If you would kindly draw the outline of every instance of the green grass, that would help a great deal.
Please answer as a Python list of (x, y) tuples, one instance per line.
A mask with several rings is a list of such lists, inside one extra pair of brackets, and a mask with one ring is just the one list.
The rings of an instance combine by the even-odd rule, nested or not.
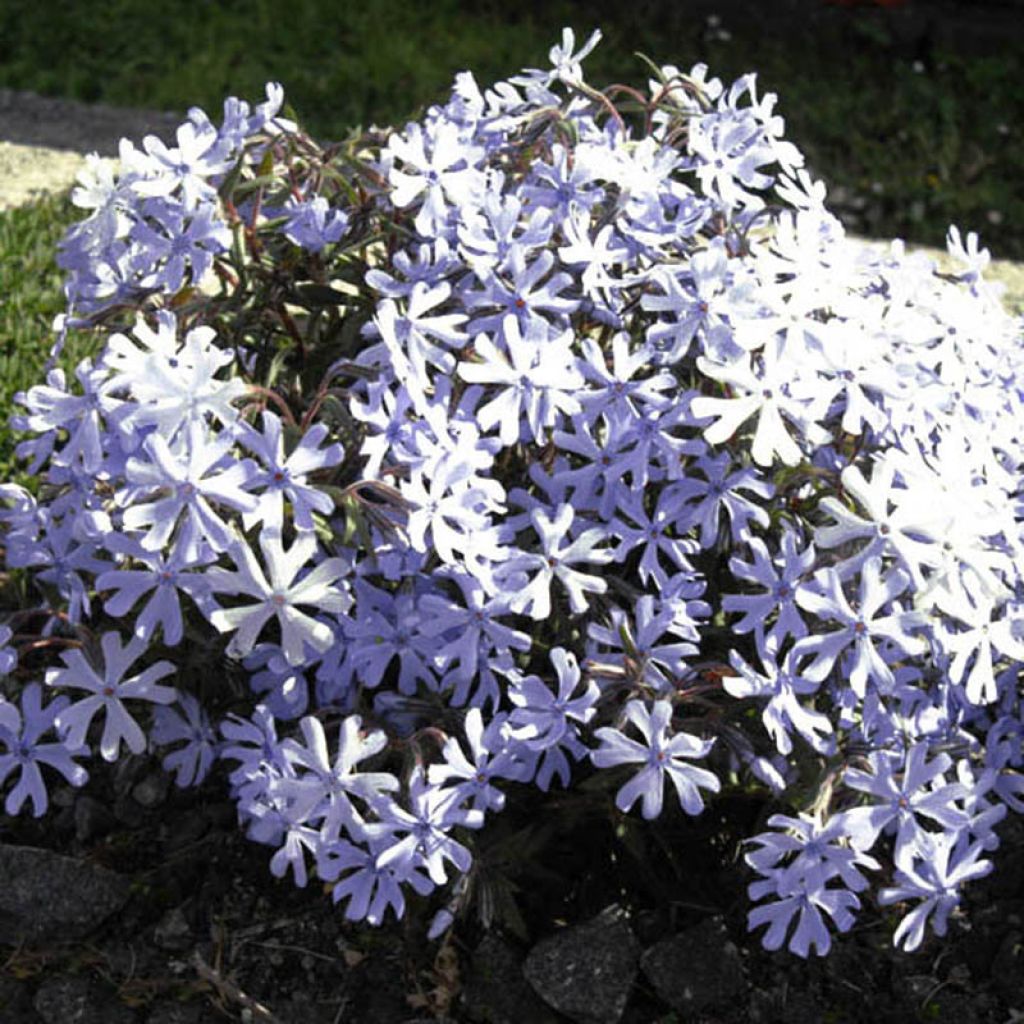
[[(49, 197), (29, 207), (0, 212), (0, 406), (5, 416), (13, 407), (13, 394), (40, 382), (43, 368), (53, 341), (52, 322), (55, 315), (63, 310), (62, 277), (55, 260), (57, 242), (79, 213), (64, 197)], [(16, 441), (9, 430), (0, 428), (0, 481), (25, 478), (15, 473), (13, 452)]]

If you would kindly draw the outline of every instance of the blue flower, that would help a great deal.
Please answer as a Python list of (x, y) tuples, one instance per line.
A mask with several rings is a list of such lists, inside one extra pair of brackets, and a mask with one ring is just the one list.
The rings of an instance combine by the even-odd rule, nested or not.
[(960, 888), (964, 883), (983, 877), (992, 871), (992, 861), (979, 859), (986, 846), (981, 842), (968, 843), (964, 836), (951, 833), (932, 834), (930, 846), (896, 869), (895, 885), (881, 890), (878, 901), (884, 906), (914, 900), (919, 901), (902, 920), (894, 933), (893, 943), (911, 953), (920, 946), (929, 918), (936, 935), (945, 936), (949, 914), (960, 904)]
[(588, 680), (584, 686), (582, 694), (574, 697), (581, 681), (580, 668), (574, 655), (559, 647), (550, 651), (550, 659), (555, 668), (558, 680), (556, 693), (537, 675), (524, 676), (513, 670), (508, 673), (513, 683), (508, 695), (515, 707), (508, 720), (510, 736), (519, 744), (534, 752), (540, 752), (557, 746), (577, 736), (577, 724), (586, 725), (596, 713), (595, 705), (599, 692), (593, 681)]
[(105, 717), (100, 744), (100, 754), (108, 763), (117, 759), (123, 741), (133, 753), (141, 754), (146, 748), (146, 733), (128, 711), (124, 701), (129, 700), (165, 704), (173, 703), (177, 696), (174, 688), (158, 685), (158, 680), (176, 672), (175, 666), (167, 661), (160, 661), (127, 678), (125, 675), (146, 650), (148, 643), (137, 636), (123, 646), (117, 632), (106, 632), (101, 637), (102, 667), (93, 666), (79, 647), (61, 653), (65, 668), (47, 670), (46, 681), (47, 686), (87, 691), (90, 695), (62, 708), (56, 718), (56, 725), (68, 747), (75, 749), (84, 747), (89, 726), (99, 712)]
[[(27, 685), (22, 692), (20, 713), (16, 705), (0, 698), (0, 743), (6, 750), (0, 754), (0, 787), (13, 774), (17, 773), (17, 781), (6, 796), (5, 812), (12, 816), (19, 814), (26, 800), (31, 800), (34, 817), (41, 817), (48, 808), (48, 797), (41, 766), (45, 765), (57, 770), (72, 786), (82, 786), (88, 779), (88, 772), (72, 759), (88, 754), (88, 747), (75, 744), (67, 738), (61, 739), (56, 724), (57, 716), (70, 704), (67, 697), (58, 697), (43, 707), (40, 684), (34, 682)], [(52, 730), (57, 738), (49, 742), (40, 742), (41, 737)]]
[(164, 644), (174, 646), (181, 642), (184, 634), (184, 623), (179, 592), (187, 593), (199, 606), (206, 606), (211, 584), (201, 573), (192, 571), (208, 565), (212, 559), (211, 552), (198, 552), (195, 559), (187, 559), (183, 550), (176, 548), (165, 558), (161, 553), (147, 550), (136, 540), (114, 533), (104, 541), (110, 551), (130, 557), (131, 562), (145, 568), (126, 568), (110, 569), (96, 576), (96, 589), (114, 592), (103, 602), (106, 613), (117, 618), (124, 618), (146, 593), (152, 594), (134, 620), (135, 634), (145, 640), (152, 640), (160, 627)]
[(770, 893), (777, 894), (780, 898), (774, 902), (754, 908), (748, 915), (748, 926), (752, 931), (764, 924), (769, 925), (761, 941), (767, 950), (778, 950), (785, 942), (791, 925), (796, 917), (796, 926), (789, 937), (788, 948), (799, 956), (806, 958), (812, 947), (819, 956), (825, 956), (831, 948), (831, 936), (825, 919), (830, 917), (840, 932), (848, 931), (855, 922), (854, 912), (860, 908), (860, 902), (856, 895), (843, 888), (828, 888), (803, 878), (791, 884), (782, 884), (782, 871), (776, 871), (772, 877), (751, 884), (749, 891), (751, 899), (759, 899)]
[(300, 605), (327, 612), (345, 613), (353, 602), (344, 586), (338, 584), (350, 571), (350, 564), (342, 558), (326, 558), (307, 573), (303, 570), (318, 549), (314, 534), (301, 533), (286, 550), (279, 537), (266, 530), (260, 534), (260, 547), (264, 557), (266, 574), (247, 544), (237, 542), (230, 551), (237, 564), (237, 570), (209, 569), (206, 577), (213, 592), (253, 598), (256, 602), (212, 611), (209, 615), (210, 622), (217, 630), (234, 634), (227, 650), (231, 654), (242, 658), (252, 650), (265, 625), (274, 618), (280, 627), (282, 648), (289, 665), (301, 665), (308, 659), (307, 648), (322, 655), (335, 638), (334, 631), (325, 623), (300, 610)]
[(245, 488), (252, 475), (253, 464), (247, 460), (239, 462), (230, 455), (231, 441), (212, 437), (203, 421), (193, 421), (188, 428), (184, 448), (172, 449), (159, 433), (150, 434), (142, 445), (148, 459), (131, 458), (127, 467), (128, 486), (118, 497), (126, 507), (123, 516), (123, 527), (131, 533), (145, 531), (139, 539), (145, 550), (157, 551), (171, 545), (177, 556), (186, 561), (196, 561), (207, 543), (217, 552), (226, 551), (234, 535), (219, 506), (251, 513), (258, 507), (258, 499)]
[(281, 231), (295, 244), (311, 252), (320, 253), (327, 245), (337, 243), (346, 231), (349, 223), (349, 216), (344, 210), (332, 209), (324, 196), (316, 196), (306, 200), (289, 197), (284, 209), (287, 220)]
[(404, 881), (422, 868), (436, 886), (447, 882), (446, 863), (450, 863), (463, 874), (468, 871), (472, 862), (470, 849), (449, 834), (454, 827), (480, 828), (485, 818), (481, 810), (467, 809), (462, 806), (464, 795), (455, 788), (432, 785), (420, 769), (415, 769), (409, 781), (408, 788), (409, 810), (387, 797), (378, 798), (373, 805), (380, 819), (379, 824), (368, 826), (373, 837), (388, 836), (392, 841), (376, 858), (376, 868), (393, 868)]
[[(613, 561), (612, 551), (596, 547), (606, 539), (605, 531), (598, 527), (587, 529), (567, 545), (562, 546), (574, 519), (573, 507), (567, 503), (559, 506), (552, 516), (537, 509), (531, 514), (530, 519), (541, 541), (541, 552), (523, 552), (508, 559), (501, 567), (501, 577), (508, 582), (514, 596), (510, 604), (511, 609), (537, 619), (547, 618), (551, 609), (550, 585), (557, 578), (568, 592), (570, 607), (573, 613), (580, 614), (588, 608), (586, 593), (605, 593), (607, 582), (602, 578), (582, 572), (574, 566), (579, 564), (602, 565)], [(532, 572), (532, 577), (523, 586), (511, 587), (511, 580)]]
[(258, 431), (243, 421), (237, 427), (238, 441), (260, 460), (260, 471), (252, 473), (248, 480), (248, 487), (258, 494), (256, 507), (242, 516), (246, 531), (258, 523), (269, 531), (281, 531), (285, 518), (285, 499), (290, 503), (294, 527), (301, 532), (314, 530), (313, 512), (328, 517), (335, 509), (331, 497), (308, 482), (309, 473), (339, 464), (344, 457), (344, 448), (336, 441), (321, 447), (329, 432), (324, 424), (313, 425), (286, 456), (285, 439), (280, 418), (266, 409), (261, 416), (262, 431)]
[(182, 691), (177, 694), (176, 704), (157, 707), (154, 712), (151, 736), (154, 743), (166, 746), (182, 742), (180, 746), (166, 754), (162, 762), (164, 769), (175, 774), (175, 783), (182, 788), (200, 784), (206, 777), (219, 753), (220, 743), (206, 713), (195, 696)]
[(662, 809), (665, 777), (675, 786), (681, 807), (690, 815), (698, 815), (705, 808), (700, 790), (720, 791), (720, 780), (709, 770), (690, 764), (690, 760), (706, 757), (713, 746), (714, 740), (701, 741), (684, 731), (669, 735), (672, 712), (671, 702), (664, 700), (656, 701), (650, 711), (637, 699), (628, 702), (624, 710), (625, 719), (639, 731), (646, 743), (640, 743), (626, 736), (616, 728), (606, 727), (595, 730), (594, 736), (601, 741), (601, 747), (591, 752), (591, 759), (598, 768), (605, 768), (625, 764), (643, 765), (616, 794), (616, 806), (623, 811), (628, 811), (638, 799), (642, 801), (642, 815), (648, 819), (658, 818)]
[(797, 531), (783, 523), (780, 553), (772, 558), (764, 541), (757, 537), (749, 536), (746, 543), (754, 559), (751, 563), (744, 562), (738, 557), (730, 558), (729, 571), (738, 579), (763, 588), (761, 593), (725, 595), (721, 601), (725, 612), (742, 612), (743, 618), (731, 627), (738, 633), (754, 632), (759, 645), (766, 643), (774, 650), (779, 650), (787, 637), (799, 639), (809, 632), (797, 606), (797, 590), (815, 564), (816, 554), (812, 543), (800, 550), (801, 540)]
[(876, 798), (871, 803), (842, 812), (844, 825), (854, 844), (863, 851), (871, 848), (882, 831), (893, 826), (896, 832), (896, 864), (906, 863), (914, 855), (927, 855), (934, 833), (922, 827), (918, 816), (925, 816), (953, 835), (967, 826), (971, 819), (957, 803), (969, 795), (967, 787), (961, 782), (945, 782), (944, 775), (954, 764), (948, 754), (938, 753), (929, 761), (930, 746), (927, 740), (921, 740), (908, 748), (903, 758), (891, 751), (874, 751), (868, 755), (870, 772), (850, 767), (843, 774), (844, 785)]
[(11, 642), (13, 634), (11, 627), (5, 624), (0, 624), (0, 676), (8, 675), (16, 668), (18, 661), (18, 650)]
[(336, 753), (330, 753), (325, 729), (319, 719), (306, 715), (300, 723), (303, 742), (293, 739), (283, 740), (282, 751), (295, 770), (294, 776), (279, 783), (275, 790), (292, 804), (300, 806), (302, 820), (319, 824), (325, 839), (337, 838), (345, 829), (358, 834), (364, 825), (363, 819), (349, 797), (356, 796), (365, 804), (372, 804), (385, 794), (399, 788), (399, 779), (387, 772), (356, 771), (357, 764), (381, 752), (387, 744), (387, 736), (380, 730), (364, 731), (360, 715), (345, 717), (340, 727)]
[(347, 900), (345, 918), (351, 921), (364, 921), (375, 926), (382, 924), (390, 908), (398, 919), (404, 915), (405, 899), (401, 884), (408, 884), (421, 895), (425, 895), (434, 889), (434, 884), (419, 866), (402, 870), (408, 866), (380, 862), (380, 858), (392, 845), (388, 836), (370, 840), (368, 849), (345, 840), (325, 845), (318, 854), (318, 875), (331, 884), (332, 900), (337, 903)]
[(435, 785), (441, 785), (453, 779), (458, 780), (453, 787), (459, 802), (471, 800), (472, 809), (500, 811), (504, 807), (505, 794), (493, 784), (495, 780), (506, 779), (525, 782), (532, 773), (532, 766), (516, 755), (517, 741), (511, 742), (506, 729), (507, 715), (497, 714), (485, 726), (480, 709), (474, 707), (467, 712), (463, 725), (469, 756), (463, 750), (457, 739), (449, 737), (442, 750), (444, 764), (432, 764), (428, 770), (428, 781)]

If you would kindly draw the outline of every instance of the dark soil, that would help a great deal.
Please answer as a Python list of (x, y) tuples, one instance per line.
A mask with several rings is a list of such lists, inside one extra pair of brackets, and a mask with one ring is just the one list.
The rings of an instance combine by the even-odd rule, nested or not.
[[(210, 1024), (218, 1020), (285, 1024), (404, 1024), (431, 1020), (555, 1024), (560, 1021), (689, 1024), (946, 1021), (1009, 1024), (1024, 1006), (1024, 829), (1015, 818), (1006, 822), (995, 874), (972, 888), (946, 939), (931, 936), (913, 956), (892, 949), (891, 922), (867, 905), (853, 933), (837, 938), (830, 957), (803, 961), (785, 952), (767, 953), (745, 929), (747, 874), (739, 846), (767, 809), (746, 798), (725, 799), (698, 819), (672, 818), (655, 828), (634, 818), (574, 814), (558, 794), (504, 812), (478, 837), (476, 901), (445, 939), (428, 944), (424, 934), (437, 902), (412, 903), (405, 920), (376, 929), (349, 924), (314, 880), (305, 891), (269, 875), (269, 849), (251, 844), (237, 827), (234, 806), (215, 781), (198, 790), (178, 791), (146, 758), (97, 771), (85, 790), (57, 792), (57, 812), (41, 820), (0, 818), (0, 881), (12, 899), (25, 880), (3, 877), (11, 845), (65, 855), (97, 871), (108, 868), (127, 881), (127, 900), (116, 915), (87, 924), (73, 939), (44, 932), (51, 897), (42, 892), (28, 930), (10, 922), (0, 897), (0, 1024)], [(480, 925), (480, 910), (490, 907), (490, 924)]]

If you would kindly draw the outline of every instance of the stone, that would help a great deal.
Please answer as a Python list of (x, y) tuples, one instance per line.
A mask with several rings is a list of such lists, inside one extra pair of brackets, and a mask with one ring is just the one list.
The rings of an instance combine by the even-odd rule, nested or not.
[(146, 1020), (146, 1024), (203, 1024), (204, 1021), (213, 1019), (202, 1006), (196, 1003), (171, 1004), (158, 1007), (152, 1010)]
[(86, 844), (110, 832), (117, 824), (116, 819), (107, 806), (88, 794), (83, 794), (75, 800), (73, 815), (76, 840), (80, 843)]
[(35, 1009), (46, 1024), (136, 1024), (137, 1019), (134, 1011), (119, 1003), (89, 978), (69, 975), (61, 975), (43, 982), (36, 994), (34, 1002)]
[(723, 917), (712, 917), (697, 925), (653, 945), (643, 953), (640, 961), (642, 970), (660, 998), (674, 1009), (684, 1013), (692, 1013), (711, 1007), (722, 1007), (743, 994), (746, 987), (739, 951), (729, 938)]
[[(1015, 930), (1012, 923), (1013, 919), (1024, 920), (1024, 902), (1017, 900), (993, 900), (984, 904), (972, 906), (969, 912), (970, 929), (961, 940), (959, 950), (973, 978), (980, 981), (993, 977), (993, 969), (1007, 934)], [(1017, 858), (1005, 857), (1011, 862)], [(987, 883), (989, 878), (981, 881)]]
[(119, 824), (131, 830), (140, 828), (145, 820), (145, 810), (128, 794), (123, 794), (115, 798), (113, 806), (113, 812)]
[(922, 1009), (920, 1016), (938, 1021), (954, 1021), (958, 1024), (981, 1024), (983, 1020), (1002, 1019), (988, 1016), (988, 1011), (995, 1010), (993, 1006), (984, 1004), (993, 1001), (984, 993), (974, 993), (970, 995), (941, 988), (928, 1001)]
[(86, 936), (127, 903), (131, 884), (126, 878), (82, 860), (67, 857), (41, 849), (0, 844), (0, 941), (13, 945), (51, 940), (73, 941)]
[(994, 989), (1008, 1006), (1019, 1007), (1024, 1006), (1024, 937), (1019, 930), (1013, 930), (1006, 934), (992, 964), (991, 976)]
[(30, 990), (25, 983), (0, 974), (0, 1024), (41, 1024), (41, 1019), (34, 1009)]
[(579, 1024), (617, 1024), (624, 1012), (638, 968), (640, 948), (626, 920), (619, 914), (606, 912), (593, 920), (561, 931), (541, 941), (529, 952), (523, 967), (524, 975), (537, 994), (550, 1006)]
[(169, 853), (179, 851), (195, 843), (209, 831), (210, 823), (208, 816), (202, 809), (193, 809), (178, 815), (175, 820), (165, 825), (161, 825), (160, 836), (165, 848)]
[(353, 1002), (361, 1006), (366, 1021), (402, 1021), (412, 1012), (408, 1005), (400, 967), (390, 957), (373, 955), (361, 961), (353, 975), (352, 996)]
[(814, 993), (806, 992), (796, 992), (787, 995), (784, 1008), (786, 1024), (825, 1024), (826, 1016)]
[(555, 1016), (534, 992), (523, 976), (523, 954), (499, 935), (493, 932), (487, 935), (478, 945), (471, 956), (470, 967), (462, 999), (466, 1013), (474, 1020), (485, 1021), (489, 1024), (519, 1024), (523, 1021), (529, 1021), (533, 1024), (556, 1024)]
[(0, 92), (0, 120), (3, 124), (4, 139), (20, 145), (48, 147), (65, 153), (97, 151), (104, 156), (117, 157), (119, 140), (123, 137), (139, 140), (152, 132), (169, 143), (183, 116), (176, 112), (143, 110), (88, 103), (38, 95), (28, 92), (2, 88)]
[(194, 942), (191, 928), (181, 907), (176, 907), (166, 912), (155, 927), (153, 938), (154, 944), (161, 949), (170, 952), (181, 952), (189, 948)]
[(144, 776), (132, 789), (132, 797), (140, 806), (151, 809), (161, 805), (166, 799), (170, 780), (166, 773), (160, 772), (151, 772)]
[(150, 769), (151, 763), (149, 757), (144, 754), (129, 754), (119, 758), (114, 762), (112, 770), (112, 780), (114, 791), (117, 796), (125, 796), (130, 794), (132, 788), (141, 781), (145, 773)]

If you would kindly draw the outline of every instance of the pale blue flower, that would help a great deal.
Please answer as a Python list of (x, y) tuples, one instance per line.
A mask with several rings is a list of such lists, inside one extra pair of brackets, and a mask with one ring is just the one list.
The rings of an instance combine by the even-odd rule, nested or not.
[(352, 605), (352, 599), (344, 585), (338, 585), (350, 573), (350, 564), (344, 559), (335, 557), (323, 560), (308, 572), (302, 572), (319, 548), (315, 536), (307, 533), (299, 534), (287, 550), (278, 536), (264, 530), (259, 541), (266, 573), (248, 544), (236, 543), (230, 553), (237, 567), (234, 571), (217, 568), (208, 570), (206, 577), (214, 593), (253, 598), (255, 602), (212, 611), (208, 618), (217, 631), (234, 633), (227, 653), (242, 658), (251, 651), (267, 623), (275, 618), (281, 631), (281, 646), (290, 665), (301, 665), (309, 658), (308, 650), (321, 655), (336, 638), (329, 625), (300, 610), (300, 606), (338, 614), (344, 613)]
[[(0, 744), (5, 749), (0, 755), (0, 788), (12, 774), (17, 774), (17, 780), (7, 795), (4, 808), (7, 815), (16, 816), (27, 800), (31, 802), (34, 817), (41, 817), (50, 805), (41, 766), (45, 765), (56, 770), (72, 786), (80, 787), (88, 780), (88, 771), (73, 760), (87, 754), (89, 749), (60, 738), (56, 725), (56, 717), (71, 703), (66, 696), (57, 697), (44, 706), (40, 684), (32, 681), (22, 692), (20, 707), (0, 697)], [(50, 742), (39, 742), (49, 731), (55, 734)]]
[(712, 771), (687, 763), (694, 759), (706, 757), (713, 747), (714, 740), (702, 741), (685, 732), (669, 733), (673, 707), (667, 700), (657, 700), (649, 711), (642, 701), (630, 700), (624, 710), (625, 719), (639, 731), (646, 743), (640, 743), (626, 736), (616, 728), (606, 727), (595, 730), (594, 735), (603, 745), (590, 753), (591, 759), (599, 769), (625, 764), (643, 765), (616, 794), (616, 806), (623, 811), (628, 811), (638, 799), (642, 801), (642, 815), (648, 819), (658, 818), (662, 810), (664, 785), (666, 776), (675, 787), (681, 807), (690, 815), (700, 814), (704, 807), (701, 789), (719, 792), (721, 783)]
[(47, 670), (46, 686), (85, 691), (90, 695), (77, 700), (57, 713), (56, 725), (67, 746), (72, 749), (85, 747), (89, 726), (97, 714), (102, 714), (104, 719), (100, 745), (101, 756), (108, 762), (116, 760), (123, 742), (133, 754), (141, 754), (146, 748), (146, 735), (140, 724), (128, 711), (124, 701), (132, 700), (166, 705), (175, 701), (177, 696), (173, 687), (159, 685), (157, 681), (175, 672), (175, 666), (170, 661), (159, 661), (126, 678), (126, 674), (147, 649), (147, 642), (136, 636), (123, 646), (118, 632), (107, 632), (101, 636), (102, 666), (92, 664), (79, 647), (64, 651), (61, 655), (65, 668)]

